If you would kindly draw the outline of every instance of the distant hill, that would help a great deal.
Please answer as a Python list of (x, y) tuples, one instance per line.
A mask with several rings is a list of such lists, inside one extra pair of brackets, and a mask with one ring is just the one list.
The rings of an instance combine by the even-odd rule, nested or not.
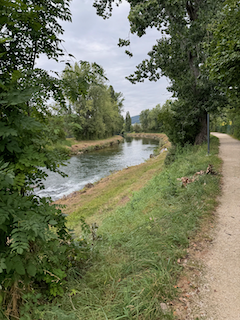
[(131, 123), (132, 125), (136, 123), (140, 123), (139, 116), (138, 114), (137, 116), (135, 116), (131, 117)]

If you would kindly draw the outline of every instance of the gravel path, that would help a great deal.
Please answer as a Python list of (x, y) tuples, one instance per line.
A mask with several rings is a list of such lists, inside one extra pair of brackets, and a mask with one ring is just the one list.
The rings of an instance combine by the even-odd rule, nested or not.
[(207, 273), (206, 280), (209, 290), (206, 296), (206, 310), (207, 315), (205, 319), (210, 320), (240, 320), (240, 142), (225, 134), (217, 133), (212, 133), (220, 139), (220, 156), (223, 160), (223, 178), (222, 193), (219, 207), (217, 208), (218, 222), (214, 239), (213, 244), (204, 260), (205, 260)]

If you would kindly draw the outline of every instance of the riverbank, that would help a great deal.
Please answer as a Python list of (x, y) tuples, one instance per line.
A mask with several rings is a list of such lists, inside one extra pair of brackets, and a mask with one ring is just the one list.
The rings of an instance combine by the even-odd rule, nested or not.
[(70, 151), (70, 154), (73, 155), (84, 153), (94, 150), (98, 150), (112, 146), (120, 143), (124, 141), (123, 137), (119, 135), (105, 139), (97, 140), (86, 140), (78, 141), (71, 138), (72, 139), (66, 139), (71, 142), (71, 146), (67, 147)]
[(143, 133), (127, 133), (127, 137), (138, 138), (146, 138), (160, 140), (161, 140), (161, 139), (165, 142), (169, 141), (168, 140), (167, 136), (165, 134), (161, 133), (145, 133), (141, 132)]
[[(172, 164), (167, 167), (164, 166), (165, 152), (139, 166), (123, 170), (103, 179), (97, 184), (81, 193), (75, 195), (77, 201), (69, 205), (65, 199), (67, 206), (64, 212), (68, 213), (69, 226), (74, 227), (77, 236), (83, 237), (90, 246), (90, 255), (79, 278), (74, 276), (68, 282), (69, 291), (59, 303), (64, 310), (78, 319), (146, 319), (187, 319), (187, 313), (189, 309), (189, 299), (198, 294), (198, 289), (195, 285), (194, 280), (189, 281), (189, 273), (197, 277), (199, 273), (199, 267), (195, 262), (194, 258), (201, 250), (201, 242), (210, 243), (209, 230), (214, 224), (215, 218), (214, 211), (217, 204), (216, 198), (220, 191), (219, 185), (220, 177), (221, 162), (218, 157), (218, 140), (211, 136), (211, 155), (207, 156), (207, 145), (188, 147), (178, 151)], [(99, 226), (93, 229), (87, 237), (81, 231), (81, 216), (86, 218), (87, 223)], [(215, 170), (206, 173), (210, 162)]]
[(114, 210), (117, 205), (121, 206), (126, 204), (130, 200), (130, 196), (132, 192), (139, 190), (158, 172), (162, 169), (166, 154), (166, 150), (160, 153), (161, 150), (170, 148), (170, 144), (165, 134), (159, 134), (157, 140), (161, 139), (166, 142), (158, 146), (159, 154), (143, 163), (117, 171), (93, 184), (87, 184), (84, 189), (72, 193), (56, 201), (55, 204), (60, 204), (66, 206), (64, 210), (65, 214), (70, 214), (69, 220), (74, 226), (75, 222), (74, 217), (80, 215), (86, 218), (87, 223), (91, 223), (95, 219), (99, 224), (101, 220), (101, 212), (106, 211), (109, 215), (113, 209)]
[(161, 147), (165, 145), (168, 141), (168, 137), (165, 134), (161, 133), (129, 133), (128, 132), (127, 137), (136, 138), (144, 138), (158, 140), (159, 142), (159, 147)]

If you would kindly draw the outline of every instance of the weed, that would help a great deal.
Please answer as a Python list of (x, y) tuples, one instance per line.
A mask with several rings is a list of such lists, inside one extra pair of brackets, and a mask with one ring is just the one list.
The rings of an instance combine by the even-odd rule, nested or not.
[(165, 159), (164, 164), (167, 166), (171, 165), (175, 160), (176, 158), (176, 152), (177, 150), (175, 146), (171, 146), (173, 147), (169, 148), (168, 152)]
[[(83, 278), (69, 280), (68, 284), (70, 292), (76, 292), (71, 297), (74, 308), (72, 312), (79, 319), (96, 319), (100, 320), (113, 319), (142, 319), (146, 320), (159, 319), (173, 320), (170, 304), (177, 294), (176, 286), (183, 267), (177, 261), (185, 256), (191, 238), (198, 230), (204, 217), (208, 217), (216, 205), (216, 197), (219, 192), (219, 175), (201, 175), (198, 180), (182, 187), (177, 179), (201, 170), (205, 170), (210, 162), (218, 171), (221, 163), (217, 157), (218, 149), (218, 142), (216, 138), (211, 138), (211, 156), (206, 157), (206, 145), (199, 147), (188, 147), (175, 151), (175, 161), (164, 170), (156, 174), (141, 190), (134, 193), (130, 201), (125, 205), (109, 212), (102, 212), (102, 222), (98, 230), (102, 236), (102, 241), (97, 241), (95, 245), (98, 252), (87, 266)], [(60, 300), (63, 310), (69, 310), (69, 295), (67, 294)], [(121, 191), (121, 184), (118, 180), (118, 188), (112, 190), (111, 196)], [(80, 218), (79, 213), (75, 212), (74, 217), (75, 222)], [(88, 211), (87, 215), (94, 214), (94, 211)], [(105, 200), (109, 201), (107, 195)]]

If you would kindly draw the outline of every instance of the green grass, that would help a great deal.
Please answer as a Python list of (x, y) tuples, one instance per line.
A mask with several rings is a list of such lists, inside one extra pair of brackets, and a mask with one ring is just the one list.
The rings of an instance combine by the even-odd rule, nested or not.
[[(181, 265), (177, 263), (178, 259), (185, 256), (190, 240), (199, 230), (203, 221), (211, 220), (211, 213), (216, 205), (216, 197), (219, 193), (219, 187), (220, 175), (200, 175), (198, 180), (183, 187), (177, 179), (186, 176), (192, 176), (195, 172), (206, 169), (209, 163), (214, 165), (215, 170), (220, 171), (221, 162), (217, 156), (218, 152), (218, 139), (211, 136), (211, 156), (206, 156), (207, 145), (190, 147), (180, 150), (183, 152), (177, 154), (175, 162), (160, 172), (143, 188), (139, 191), (134, 193), (130, 201), (123, 207), (118, 208), (104, 219), (97, 233), (102, 238), (92, 246), (92, 256), (85, 267), (80, 278), (72, 277), (68, 283), (69, 292), (60, 300), (56, 300), (59, 306), (75, 319), (101, 320), (134, 319), (175, 319), (170, 308), (166, 314), (161, 308), (160, 303), (167, 303), (173, 300), (177, 294), (176, 284), (183, 271)], [(76, 222), (77, 213), (73, 218)]]
[(76, 143), (76, 140), (73, 138), (67, 138), (65, 141), (64, 139), (62, 143), (67, 146), (71, 147), (72, 145)]
[(79, 217), (84, 216), (82, 217), (86, 218), (90, 217), (90, 220), (96, 219), (100, 219), (109, 213), (111, 213), (114, 208), (116, 208), (116, 204), (125, 196), (131, 197), (132, 193), (132, 188), (139, 189), (142, 184), (148, 179), (151, 172), (160, 171), (163, 165), (164, 158), (162, 157), (157, 161), (153, 160), (148, 162), (147, 165), (141, 165), (128, 169), (126, 169), (116, 173), (117, 177), (108, 183), (104, 189), (105, 190), (97, 191), (97, 195), (93, 194), (87, 195), (81, 198), (80, 205), (75, 211), (70, 214), (68, 220), (70, 225), (73, 226), (79, 225)]

